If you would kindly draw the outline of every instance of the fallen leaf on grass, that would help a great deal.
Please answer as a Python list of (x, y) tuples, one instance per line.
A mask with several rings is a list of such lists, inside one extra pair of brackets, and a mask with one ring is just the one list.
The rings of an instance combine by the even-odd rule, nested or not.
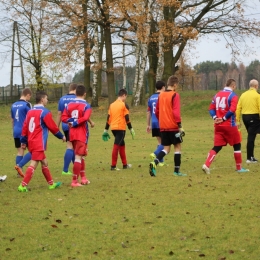
[(59, 219), (57, 219), (56, 221), (57, 223), (61, 223), (63, 222)]
[(11, 238), (10, 241), (11, 242), (15, 240), (15, 238)]
[(51, 227), (55, 228), (59, 228), (55, 225), (51, 225)]
[(6, 248), (6, 251), (11, 251), (11, 248)]
[(205, 254), (200, 254), (199, 257), (205, 257)]
[(174, 255), (174, 253), (175, 252), (171, 251), (170, 250), (169, 255)]
[(233, 250), (229, 250), (229, 253), (232, 254), (235, 252)]

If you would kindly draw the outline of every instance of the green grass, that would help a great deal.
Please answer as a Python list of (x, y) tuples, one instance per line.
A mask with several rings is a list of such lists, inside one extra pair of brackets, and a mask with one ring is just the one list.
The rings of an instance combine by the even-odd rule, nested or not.
[[(182, 92), (182, 110), (183, 124), (186, 134), (182, 148), (182, 172), (187, 173), (188, 177), (173, 177), (173, 152), (166, 156), (167, 167), (157, 168), (157, 177), (151, 178), (148, 172), (149, 156), (156, 146), (156, 140), (146, 133), (146, 107), (131, 108), (131, 120), (136, 133), (135, 141), (131, 139), (129, 132), (126, 137), (126, 146), (128, 161), (133, 164), (133, 168), (116, 172), (110, 172), (111, 151), (114, 140), (103, 142), (101, 138), (105, 124), (107, 104), (102, 99), (100, 108), (93, 109), (93, 119), (97, 125), (91, 131), (89, 146), (89, 154), (86, 159), (87, 175), (91, 182), (90, 185), (74, 189), (70, 187), (71, 177), (61, 175), (65, 145), (50, 134), (47, 155), (49, 166), (55, 181), (62, 181), (63, 185), (58, 189), (50, 191), (38, 167), (29, 185), (30, 191), (26, 193), (18, 193), (17, 188), (21, 180), (13, 169), (16, 151), (14, 147), (9, 116), (9, 106), (0, 106), (1, 141), (1, 175), (8, 174), (7, 180), (0, 184), (1, 221), (0, 230), (0, 259), (130, 259), (259, 259), (259, 227), (260, 215), (259, 166), (249, 164), (250, 172), (246, 174), (236, 174), (232, 147), (224, 147), (212, 164), (212, 175), (206, 175), (200, 170), (208, 152), (213, 147), (213, 123), (207, 113), (207, 109), (214, 92), (188, 93)], [(242, 148), (244, 161), (246, 133), (242, 128), (243, 138)], [(256, 158), (260, 158), (259, 139), (257, 139), (255, 152)], [(50, 104), (49, 107), (56, 117), (56, 104)], [(123, 168), (119, 162), (119, 168)]]

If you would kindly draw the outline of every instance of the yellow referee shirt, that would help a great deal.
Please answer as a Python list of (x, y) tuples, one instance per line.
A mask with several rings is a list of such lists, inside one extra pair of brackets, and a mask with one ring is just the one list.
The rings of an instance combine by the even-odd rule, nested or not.
[(254, 87), (250, 87), (248, 91), (244, 92), (240, 97), (237, 105), (236, 114), (236, 118), (237, 122), (241, 122), (240, 121), (241, 114), (260, 114), (260, 96), (257, 91)]

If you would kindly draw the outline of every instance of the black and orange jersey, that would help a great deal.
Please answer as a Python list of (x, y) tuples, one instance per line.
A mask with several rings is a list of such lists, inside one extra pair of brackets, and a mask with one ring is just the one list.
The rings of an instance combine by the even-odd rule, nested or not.
[(111, 130), (126, 130), (126, 124), (128, 124), (130, 123), (129, 116), (129, 111), (127, 108), (125, 103), (119, 99), (118, 98), (115, 102), (111, 103), (108, 112), (108, 117), (107, 124), (110, 126)]
[(180, 98), (179, 94), (173, 91), (169, 90), (160, 93), (157, 104), (155, 113), (159, 121), (160, 129), (160, 131), (178, 131), (179, 127), (177, 125), (181, 123), (180, 108)]

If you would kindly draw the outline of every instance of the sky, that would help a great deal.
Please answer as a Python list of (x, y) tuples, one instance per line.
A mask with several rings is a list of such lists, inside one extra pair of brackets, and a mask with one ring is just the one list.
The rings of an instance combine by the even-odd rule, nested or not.
[[(224, 38), (218, 38), (213, 35), (207, 38), (204, 37), (195, 42), (195, 47), (191, 49), (189, 57), (189, 61), (193, 66), (198, 63), (209, 60), (209, 61), (213, 61), (232, 62), (233, 60), (230, 49), (226, 48), (226, 43)], [(241, 61), (246, 66), (250, 64), (250, 62), (256, 59), (260, 60), (260, 37), (252, 41), (246, 41), (249, 46), (246, 54), (242, 54), (236, 57), (235, 61), (238, 65)], [(0, 87), (10, 84), (11, 58), (10, 56), (10, 61), (0, 64)], [(249, 0), (250, 7), (245, 14), (251, 16), (258, 20), (260, 16), (260, 0)], [(21, 84), (21, 77), (20, 68), (14, 68), (14, 84)], [(19, 65), (18, 59), (13, 65)], [(24, 68), (25, 70), (25, 63)]]

